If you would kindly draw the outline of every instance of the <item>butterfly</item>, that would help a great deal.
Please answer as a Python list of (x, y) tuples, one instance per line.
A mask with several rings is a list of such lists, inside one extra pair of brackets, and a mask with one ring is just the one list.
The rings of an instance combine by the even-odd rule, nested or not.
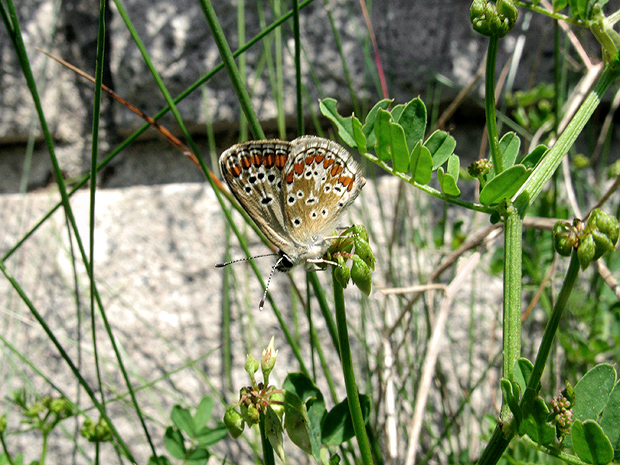
[(285, 272), (302, 263), (316, 263), (325, 262), (322, 257), (331, 244), (332, 235), (346, 207), (354, 201), (365, 184), (361, 166), (345, 148), (330, 140), (314, 136), (302, 136), (290, 142), (277, 140), (250, 141), (233, 146), (221, 154), (219, 161), (221, 172), (230, 189), (240, 204), (268, 239), (279, 249), (277, 261), (273, 268)]

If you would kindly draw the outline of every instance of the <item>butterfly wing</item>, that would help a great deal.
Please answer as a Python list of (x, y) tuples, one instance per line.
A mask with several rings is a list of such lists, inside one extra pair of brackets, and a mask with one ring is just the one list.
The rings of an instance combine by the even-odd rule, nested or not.
[(282, 190), (284, 209), (284, 224), (296, 244), (301, 247), (314, 243), (333, 232), (345, 208), (357, 197), (365, 183), (361, 166), (355, 161), (350, 153), (338, 144), (330, 140), (311, 136), (305, 136), (291, 141), (291, 153), (284, 169)]
[(277, 247), (286, 253), (290, 248), (291, 241), (284, 226), (284, 207), (282, 201), (282, 186), (283, 170), (290, 155), (291, 143), (277, 140), (252, 141), (236, 145), (223, 152), (219, 160), (221, 172), (231, 191), (245, 210), (269, 240)]

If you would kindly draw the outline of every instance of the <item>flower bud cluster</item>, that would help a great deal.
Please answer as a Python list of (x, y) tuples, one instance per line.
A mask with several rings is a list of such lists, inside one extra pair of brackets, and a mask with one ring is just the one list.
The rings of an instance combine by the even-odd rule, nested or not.
[[(326, 258), (331, 262), (335, 262), (338, 266), (333, 272), (339, 284), (346, 289), (350, 279), (363, 292), (367, 295), (371, 293), (372, 283), (371, 270), (375, 270), (375, 258), (368, 241), (368, 234), (365, 228), (360, 225), (354, 225), (343, 232), (332, 244), (326, 254)], [(347, 259), (352, 260), (351, 268), (347, 267)]]
[(487, 37), (495, 37), (500, 38), (505, 36), (514, 26), (518, 18), (518, 10), (511, 0), (498, 0), (494, 2), (487, 0), (473, 0), (470, 9), (470, 20), (475, 31)]
[[(268, 384), (270, 374), (274, 367), (278, 352), (274, 346), (274, 337), (263, 351), (260, 363), (250, 354), (247, 355), (245, 369), (251, 379), (251, 384), (240, 389), (239, 401), (229, 406), (224, 414), (224, 422), (229, 432), (233, 438), (238, 438), (244, 430), (246, 423), (250, 426), (258, 424), (262, 415), (266, 413), (267, 409), (272, 408), (277, 414), (281, 409), (282, 400), (281, 391)], [(255, 375), (260, 366), (263, 376), (263, 382), (256, 382)], [(279, 417), (283, 417), (280, 412)]]
[(572, 224), (566, 221), (559, 221), (554, 227), (553, 233), (555, 250), (561, 255), (569, 256), (573, 250), (577, 251), (579, 261), (582, 269), (586, 269), (592, 261), (598, 260), (604, 253), (614, 251), (620, 234), (620, 226), (616, 218), (599, 209), (594, 209), (590, 214), (585, 222), (575, 219)]
[(570, 400), (565, 391), (551, 401), (551, 407), (550, 418), (556, 425), (556, 436), (561, 441), (568, 435), (574, 419), (574, 415), (572, 409), (574, 405), (574, 401)]
[(485, 181), (485, 176), (489, 173), (493, 165), (487, 158), (483, 158), (473, 162), (469, 165), (467, 169), (469, 175), (481, 181)]

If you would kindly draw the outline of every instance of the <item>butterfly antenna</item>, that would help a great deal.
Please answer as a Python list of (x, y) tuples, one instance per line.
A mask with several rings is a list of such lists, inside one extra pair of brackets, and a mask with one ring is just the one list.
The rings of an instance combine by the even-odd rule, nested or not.
[(274, 253), (269, 254), (260, 255), (256, 256), (248, 257), (237, 259), (230, 261), (216, 264), (215, 267), (220, 268), (221, 268), (234, 263), (252, 260), (258, 258), (260, 258), (278, 255)]
[(262, 311), (265, 303), (269, 286), (274, 273), (277, 267), (284, 258), (284, 256), (281, 256), (276, 262), (271, 269), (265, 289), (263, 296), (259, 304), (259, 310)]

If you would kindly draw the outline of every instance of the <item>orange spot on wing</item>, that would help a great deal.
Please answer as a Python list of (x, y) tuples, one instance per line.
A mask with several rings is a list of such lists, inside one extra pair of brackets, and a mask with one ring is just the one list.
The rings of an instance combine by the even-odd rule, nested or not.
[(232, 175), (235, 178), (239, 177), (242, 171), (242, 169), (240, 165), (237, 164), (232, 166), (229, 169), (229, 171)]
[(240, 162), (242, 169), (246, 170), (247, 169), (251, 166), (252, 162), (252, 161), (250, 156), (245, 156), (240, 159)]
[(334, 177), (338, 175), (343, 171), (343, 167), (341, 165), (337, 164), (335, 164), (332, 168), (331, 172), (331, 176), (335, 176)]
[(296, 163), (294, 166), (294, 170), (295, 174), (300, 175), (303, 173), (304, 167), (303, 163)]
[(275, 158), (275, 164), (277, 168), (282, 169), (285, 165), (288, 157), (286, 154), (282, 153), (276, 153)]
[(341, 176), (338, 181), (339, 182), (345, 186), (349, 192), (352, 188), (353, 184), (353, 178), (345, 176)]
[(310, 165), (314, 162), (315, 158), (315, 156), (313, 155), (309, 155), (311, 156), (306, 157), (305, 161), (306, 165)]
[(334, 160), (330, 158), (326, 158), (323, 164), (323, 165), (325, 169), (328, 169), (334, 162)]
[(320, 155), (316, 155), (315, 158), (316, 163), (318, 164), (322, 163), (325, 158), (325, 155), (323, 154), (318, 154)]
[(276, 161), (276, 155), (273, 153), (269, 153), (263, 157), (263, 165), (265, 165), (265, 168), (271, 168), (274, 164)]
[(287, 184), (289, 184), (293, 183), (294, 179), (294, 173), (295, 172), (291, 171), (286, 175), (285, 180)]

